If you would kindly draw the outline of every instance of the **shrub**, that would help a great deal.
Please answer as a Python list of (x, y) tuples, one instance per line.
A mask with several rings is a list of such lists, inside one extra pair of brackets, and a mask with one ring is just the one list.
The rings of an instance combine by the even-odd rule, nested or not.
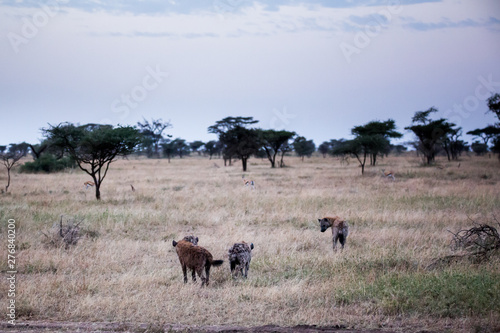
[(20, 171), (26, 173), (33, 173), (42, 172), (49, 173), (61, 171), (67, 168), (75, 167), (75, 161), (69, 157), (58, 159), (53, 155), (49, 154), (43, 154), (41, 157), (32, 162), (27, 162), (23, 165), (21, 167)]

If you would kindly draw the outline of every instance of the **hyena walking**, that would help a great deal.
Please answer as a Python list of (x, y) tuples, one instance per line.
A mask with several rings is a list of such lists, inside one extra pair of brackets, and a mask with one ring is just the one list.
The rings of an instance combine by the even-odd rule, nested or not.
[(321, 228), (321, 232), (325, 232), (331, 226), (332, 230), (333, 251), (336, 251), (337, 242), (340, 241), (341, 246), (341, 250), (343, 250), (345, 245), (348, 234), (348, 223), (344, 220), (337, 216), (335, 217), (326, 217), (322, 219), (318, 219)]
[(229, 249), (228, 254), (230, 265), (231, 272), (234, 278), (235, 277), (234, 272), (237, 267), (241, 272), (242, 276), (247, 278), (249, 267), (251, 260), (251, 251), (254, 247), (253, 242), (249, 246), (246, 242), (242, 241), (241, 243), (236, 243)]
[[(219, 266), (223, 264), (223, 260), (213, 260), (213, 257), (209, 251), (202, 247), (198, 246), (187, 240), (184, 239), (178, 242), (174, 240), (172, 244), (176, 249), (183, 272), (184, 278), (184, 283), (187, 283), (187, 267), (192, 271), (192, 277), (193, 281), (196, 281), (196, 277), (195, 272), (202, 279), (202, 285), (209, 285), (210, 266)], [(205, 270), (205, 276), (203, 276), (203, 270)]]

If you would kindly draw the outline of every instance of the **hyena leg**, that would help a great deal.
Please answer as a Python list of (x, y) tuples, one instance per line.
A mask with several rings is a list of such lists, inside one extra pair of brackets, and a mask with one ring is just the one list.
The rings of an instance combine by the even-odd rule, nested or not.
[(346, 239), (343, 234), (341, 234), (339, 235), (339, 239), (341, 246), (341, 250), (345, 249), (344, 248)]
[(333, 250), (335, 253), (337, 244), (338, 240), (338, 237), (339, 239), (338, 235), (334, 235), (336, 236), (333, 236)]
[(245, 265), (245, 268), (244, 277), (247, 278), (249, 268), (249, 264), (248, 261)]
[(235, 278), (234, 273), (236, 266), (236, 261), (232, 261), (234, 260), (230, 261), (230, 265), (231, 273), (233, 277), (234, 278)]
[(192, 278), (193, 282), (196, 282), (196, 274), (194, 269), (192, 269)]
[(210, 267), (211, 269), (210, 265), (206, 265), (205, 268), (205, 278), (204, 283), (207, 287), (209, 283)]
[(203, 267), (198, 267), (200, 268), (196, 268), (196, 272), (202, 281), (202, 286), (206, 283), (206, 279), (203, 275)]
[(186, 265), (183, 264), (182, 267), (184, 279), (184, 283), (187, 283), (188, 279), (187, 278), (187, 269)]

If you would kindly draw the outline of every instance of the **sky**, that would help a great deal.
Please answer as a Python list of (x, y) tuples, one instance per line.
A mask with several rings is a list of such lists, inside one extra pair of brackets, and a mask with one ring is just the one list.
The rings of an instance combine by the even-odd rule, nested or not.
[[(161, 119), (173, 125), (165, 133), (188, 141), (217, 139), (206, 130), (217, 121), (229, 116), (250, 116), (257, 120), (259, 128), (294, 131), (318, 144), (332, 139), (351, 138), (351, 128), (375, 120), (394, 119), (399, 131), (406, 135), (397, 143), (413, 140), (412, 134), (405, 130), (415, 112), (435, 107), (439, 110), (432, 119), (445, 118), (463, 128), (463, 133), (496, 122), (493, 114), (488, 112), (486, 99), (500, 90), (500, 2), (496, 0), (337, 0), (278, 0), (274, 1), (226, 0), (117, 0), (113, 1), (29, 0), (0, 0), (0, 145), (23, 142), (38, 143), (43, 137), (41, 129), (64, 122), (136, 125), (138, 121)], [(472, 142), (471, 136), (464, 135), (466, 141)]]

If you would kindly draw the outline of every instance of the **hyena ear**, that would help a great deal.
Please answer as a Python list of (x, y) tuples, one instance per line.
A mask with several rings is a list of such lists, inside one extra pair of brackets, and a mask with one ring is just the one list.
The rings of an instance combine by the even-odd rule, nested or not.
[(250, 246), (251, 250), (255, 249), (254, 248), (254, 244), (252, 242)]
[(195, 238), (196, 240), (197, 243), (199, 240), (199, 238), (198, 237)]
[(321, 219), (318, 219), (318, 222), (321, 223)]
[(174, 239), (172, 243), (173, 247), (176, 247), (177, 243)]

